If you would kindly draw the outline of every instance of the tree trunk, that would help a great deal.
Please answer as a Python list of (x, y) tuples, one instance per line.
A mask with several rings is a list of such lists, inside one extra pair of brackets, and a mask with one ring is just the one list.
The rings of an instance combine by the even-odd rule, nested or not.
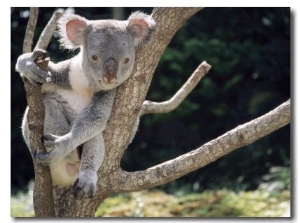
[[(24, 86), (26, 91), (26, 95), (28, 107), (28, 127), (31, 131), (30, 138), (30, 148), (35, 148), (41, 151), (46, 151), (40, 139), (42, 135), (43, 131), (44, 109), (42, 96), (41, 91), (41, 86), (32, 86), (28, 80), (24, 80)], [(49, 217), (54, 216), (54, 205), (52, 197), (52, 182), (49, 167), (38, 163), (33, 159), (35, 178), (34, 192), (33, 196), (34, 204), (35, 215), (38, 216)], [(30, 8), (30, 16), (25, 35), (23, 47), (23, 53), (31, 52), (32, 42), (34, 31), (36, 24), (38, 12), (38, 8)]]
[(124, 14), (124, 8), (122, 7), (115, 7), (111, 10), (113, 11), (112, 15), (113, 13), (113, 19), (119, 20), (123, 20), (125, 19)]
[(55, 211), (57, 216), (94, 216), (95, 210), (106, 197), (114, 191), (111, 190), (114, 184), (118, 184), (118, 182), (112, 181), (111, 177), (115, 172), (120, 170), (120, 162), (124, 152), (128, 145), (131, 133), (138, 118), (140, 110), (147, 93), (153, 74), (162, 54), (172, 38), (179, 28), (184, 25), (187, 19), (201, 9), (199, 8), (155, 8), (152, 15), (157, 24), (156, 30), (152, 35), (151, 40), (143, 47), (138, 50), (136, 54), (136, 62), (130, 79), (123, 84), (118, 89), (112, 113), (109, 120), (104, 134), (106, 154), (103, 164), (98, 173), (98, 188), (94, 198), (81, 200), (75, 198), (70, 192), (70, 188), (59, 193), (59, 189), (55, 188)]
[[(210, 65), (204, 62), (195, 70), (191, 77), (179, 91), (169, 101), (161, 103), (154, 103), (145, 100), (155, 69), (165, 49), (179, 28), (185, 24), (186, 20), (202, 8), (154, 8), (152, 15), (157, 24), (156, 29), (147, 44), (137, 50), (135, 63), (131, 77), (123, 84), (118, 88), (113, 110), (104, 133), (106, 153), (102, 166), (98, 172), (98, 179), (97, 192), (93, 198), (76, 199), (71, 192), (71, 188), (53, 188), (53, 198), (54, 202), (55, 216), (66, 217), (93, 217), (97, 208), (111, 193), (120, 192), (136, 191), (160, 185), (170, 181), (202, 167), (235, 149), (248, 144), (264, 136), (289, 123), (290, 119), (290, 104), (287, 102), (273, 111), (255, 120), (228, 132), (214, 140), (191, 152), (175, 159), (161, 164), (143, 171), (138, 171), (133, 173), (129, 173), (121, 170), (120, 165), (121, 159), (129, 143), (132, 130), (141, 115), (151, 113), (156, 113), (169, 112), (177, 107), (200, 80), (210, 70)], [(42, 209), (45, 208), (42, 204), (43, 200), (35, 200), (36, 216), (43, 216)], [(39, 174), (36, 183), (43, 181), (44, 176)], [(52, 199), (52, 195), (48, 194), (44, 199)], [(44, 184), (40, 189), (50, 187)]]

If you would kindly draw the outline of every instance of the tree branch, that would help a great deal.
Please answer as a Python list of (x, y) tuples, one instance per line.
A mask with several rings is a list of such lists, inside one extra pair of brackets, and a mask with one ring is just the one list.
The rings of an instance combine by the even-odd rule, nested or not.
[(184, 175), (207, 165), (212, 162), (236, 149), (247, 145), (265, 136), (290, 123), (290, 99), (270, 112), (258, 118), (237, 127), (224, 134), (219, 137), (188, 153), (166, 162), (143, 171), (139, 171), (131, 173), (120, 170), (114, 174), (115, 179), (117, 183), (113, 185), (113, 190), (117, 192), (128, 192), (151, 188), (174, 180)]
[(156, 113), (167, 113), (172, 111), (178, 107), (187, 96), (195, 87), (198, 83), (204, 76), (204, 75), (208, 73), (211, 68), (211, 65), (207, 64), (204, 60), (197, 68), (186, 82), (177, 92), (170, 100), (163, 102), (159, 103), (150, 101), (146, 101), (143, 103), (140, 115), (141, 116), (145, 114)]
[(57, 27), (57, 20), (63, 15), (64, 11), (65, 10), (60, 9), (60, 10), (55, 11), (41, 34), (37, 43), (35, 47), (35, 49), (43, 49), (45, 50), (49, 44), (50, 41), (53, 35), (53, 34)]
[[(24, 85), (26, 93), (28, 108), (27, 121), (30, 132), (30, 149), (37, 149), (40, 151), (45, 151), (45, 148), (43, 144), (40, 139), (43, 134), (44, 109), (44, 105), (41, 92), (41, 86), (34, 86), (30, 84), (28, 80), (24, 79)], [(40, 217), (48, 217), (55, 216), (54, 205), (52, 190), (52, 183), (50, 171), (48, 166), (38, 163), (37, 163), (33, 157), (34, 170), (35, 172), (35, 180), (34, 193), (33, 195), (35, 216)], [(36, 24), (38, 15), (38, 8), (30, 8), (30, 15), (29, 20), (26, 31), (23, 47), (23, 53), (31, 52), (32, 43)], [(46, 49), (51, 37), (43, 35), (44, 36), (40, 36), (38, 46), (42, 49)], [(52, 25), (50, 21), (45, 28), (45, 30), (50, 30)], [(52, 31), (51, 36), (52, 36), (53, 32)]]
[(36, 25), (38, 14), (38, 7), (31, 7), (30, 10), (30, 14), (28, 23), (26, 29), (23, 45), (23, 53), (26, 53), (31, 52), (31, 49), (33, 41), (34, 32)]
[[(131, 77), (117, 88), (117, 93), (112, 113), (108, 121), (106, 129), (104, 131), (105, 147), (110, 149), (106, 151), (106, 156), (104, 161), (102, 167), (109, 166), (107, 167), (114, 166), (114, 168), (120, 168), (120, 161), (126, 148), (127, 148), (130, 140), (132, 130), (135, 126), (143, 103), (149, 88), (153, 74), (160, 59), (165, 49), (175, 34), (185, 23), (188, 19), (202, 8), (189, 8), (154, 8), (152, 15), (156, 23), (156, 28), (147, 44), (137, 50), (135, 63)], [(107, 175), (112, 169), (101, 168), (103, 175)]]

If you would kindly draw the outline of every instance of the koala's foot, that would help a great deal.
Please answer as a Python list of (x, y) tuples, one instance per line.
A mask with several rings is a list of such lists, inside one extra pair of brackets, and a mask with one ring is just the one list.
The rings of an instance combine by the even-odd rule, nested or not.
[(49, 165), (51, 163), (56, 162), (63, 158), (62, 155), (60, 158), (60, 153), (59, 155), (58, 150), (54, 150), (47, 152), (38, 152), (36, 149), (33, 153), (34, 158), (39, 162), (45, 165)]
[(96, 189), (97, 179), (97, 172), (92, 170), (85, 170), (79, 172), (76, 180), (74, 181), (73, 186), (73, 193), (75, 197), (78, 197), (79, 194), (81, 199), (86, 195), (90, 198), (92, 198), (95, 193)]

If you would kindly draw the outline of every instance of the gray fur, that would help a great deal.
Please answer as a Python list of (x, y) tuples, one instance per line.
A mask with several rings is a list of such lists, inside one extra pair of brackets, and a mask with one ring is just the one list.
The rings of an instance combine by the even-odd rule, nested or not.
[[(95, 192), (97, 183), (97, 172), (101, 165), (105, 154), (105, 146), (102, 134), (111, 113), (117, 87), (128, 79), (132, 71), (135, 59), (135, 49), (145, 43), (153, 30), (155, 23), (151, 16), (136, 11), (126, 21), (110, 20), (100, 20), (90, 21), (78, 15), (64, 15), (59, 21), (59, 28), (61, 47), (72, 50), (80, 47), (80, 53), (69, 60), (55, 64), (50, 61), (47, 72), (38, 68), (34, 62), (37, 57), (48, 52), (37, 50), (32, 53), (24, 54), (19, 57), (15, 69), (20, 72), (22, 77), (28, 78), (32, 84), (42, 83), (42, 87), (45, 107), (44, 134), (43, 138), (47, 153), (34, 153), (35, 158), (39, 161), (50, 166), (53, 184), (63, 187), (67, 187), (73, 184), (74, 194), (80, 193), (92, 196)], [(27, 124), (27, 109), (25, 113), (22, 125), (22, 130), (27, 146), (29, 146), (30, 131)], [(83, 150), (81, 158), (75, 149), (83, 144)]]

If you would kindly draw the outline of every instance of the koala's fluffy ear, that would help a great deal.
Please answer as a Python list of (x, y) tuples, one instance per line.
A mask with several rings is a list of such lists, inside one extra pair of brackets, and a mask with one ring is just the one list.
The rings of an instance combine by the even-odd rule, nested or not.
[(85, 31), (87, 26), (88, 20), (80, 16), (72, 14), (66, 14), (61, 17), (58, 22), (58, 26), (59, 32), (61, 38), (60, 39), (61, 46), (66, 49), (74, 49), (78, 48), (83, 44), (85, 35)]
[(151, 16), (138, 11), (133, 13), (132, 13), (128, 19), (127, 31), (128, 30), (129, 31), (133, 38), (134, 42), (134, 44), (136, 47), (141, 45), (145, 43), (148, 39), (154, 29), (155, 25), (155, 22)]

